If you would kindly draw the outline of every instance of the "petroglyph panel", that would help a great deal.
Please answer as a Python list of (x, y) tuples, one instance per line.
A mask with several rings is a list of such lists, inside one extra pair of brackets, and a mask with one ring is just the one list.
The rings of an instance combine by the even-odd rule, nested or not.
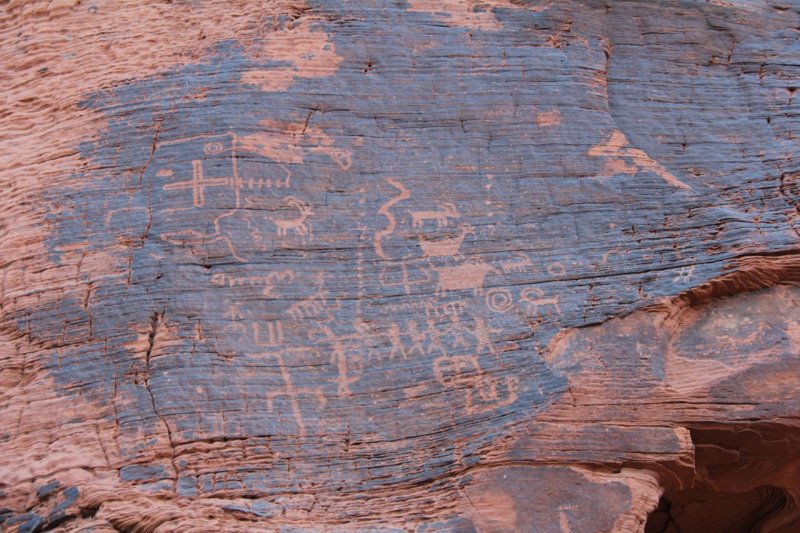
[[(703, 30), (689, 39), (676, 29), (674, 46), (703, 49), (686, 58), (720, 94), (734, 94), (719, 125), (690, 72), (663, 78), (686, 65), (651, 63), (661, 46), (646, 24), (674, 8), (638, 6), (649, 13), (636, 20), (622, 10), (569, 2), (323, 2), (290, 9), (269, 3), (248, 16), (247, 39), (213, 40), (171, 66), (84, 86), (74, 109), (94, 126), (62, 149), (79, 163), (61, 168), (62, 153), (46, 153), (52, 169), (11, 180), (9, 218), (0, 220), (10, 259), (0, 267), (1, 345), (15, 355), (1, 381), (22, 387), (35, 371), (50, 382), (58, 401), (92, 406), (111, 430), (96, 439), (112, 451), (87, 458), (112, 464), (127, 487), (161, 495), (242, 497), (237, 513), (274, 512), (257, 506), (256, 497), (284, 498), (275, 513), (299, 525), (313, 512), (327, 513), (349, 497), (412, 487), (390, 505), (426, 507), (427, 486), (458, 477), (490, 456), (498, 442), (532, 427), (570, 393), (569, 378), (591, 366), (591, 360), (563, 361), (552, 350), (564, 332), (631, 313), (740, 271), (748, 258), (793, 254), (798, 242), (796, 143), (786, 79), (749, 67), (763, 60), (754, 41), (731, 52), (730, 73), (704, 55), (706, 16), (729, 12), (705, 5), (683, 7)], [(663, 117), (653, 103), (672, 99), (692, 111)], [(792, 28), (761, 14), (775, 36)], [(608, 23), (621, 33), (640, 28), (615, 46)], [(642, 107), (633, 119), (622, 112), (632, 98)], [(363, 519), (376, 503), (344, 510)], [(1, 420), (23, 428), (23, 409)], [(767, 127), (759, 108), (784, 117)], [(569, 525), (572, 509), (563, 508), (558, 519)], [(220, 448), (238, 459), (223, 461)]]
[[(542, 104), (531, 127), (551, 129), (562, 140), (563, 157), (582, 157), (587, 165), (601, 164), (601, 175), (630, 180), (650, 172), (661, 209), (627, 193), (624, 210), (606, 211), (603, 216), (558, 207), (584, 196), (583, 178), (548, 173), (550, 156), (531, 146), (530, 154), (463, 143), (434, 148), (426, 128), (406, 137), (386, 136), (383, 121), (354, 122), (346, 135), (341, 127), (342, 114), (324, 109), (361, 109), (367, 98), (325, 91), (326, 80), (292, 82), (315, 103), (308, 112), (291, 107), (288, 94), (234, 84), (213, 103), (190, 98), (200, 77), (222, 84), (236, 76), (226, 65), (253, 62), (234, 47), (221, 47), (204, 63), (93, 95), (85, 104), (101, 110), (134, 94), (144, 96), (147, 106), (132, 115), (111, 118), (105, 139), (84, 147), (83, 157), (98, 165), (137, 169), (127, 176), (98, 171), (74, 177), (96, 185), (76, 208), (76, 217), (60, 220), (50, 243), (54, 259), (88, 232), (125, 245), (115, 251), (128, 266), (127, 276), (95, 285), (94, 294), (124, 294), (143, 303), (140, 310), (124, 313), (132, 332), (157, 312), (174, 324), (174, 339), (160, 349), (157, 333), (146, 366), (147, 382), (125, 384), (122, 394), (152, 396), (152, 405), (177, 443), (211, 435), (241, 437), (263, 426), (269, 433), (304, 438), (351, 431), (386, 439), (408, 438), (406, 446), (437, 432), (455, 432), (478, 447), (489, 443), (502, 429), (487, 431), (482, 421), (501, 416), (509, 427), (541, 410), (565, 390), (566, 377), (550, 368), (543, 355), (558, 330), (603, 318), (631, 301), (625, 290), (654, 297), (715, 274), (687, 264), (655, 276), (637, 274), (664, 260), (636, 238), (661, 226), (670, 198), (700, 202), (690, 187), (615, 130), (599, 132), (588, 150), (572, 150), (574, 125), (591, 118)], [(497, 128), (522, 128), (500, 101), (488, 100), (479, 132), (489, 134)], [(114, 305), (92, 308), (94, 336), (116, 324)], [(51, 335), (35, 316), (23, 316), (17, 322), (35, 338)], [(142, 364), (136, 350), (119, 347), (117, 368)], [(535, 180), (514, 173), (526, 160), (543, 175)], [(609, 263), (606, 258), (623, 244), (632, 262)], [(611, 198), (623, 194), (609, 181), (592, 185)], [(116, 137), (134, 140), (112, 154), (106, 147)], [(420, 90), (437, 86), (433, 75), (416, 78)], [(440, 101), (461, 100), (457, 93), (432, 91)], [(391, 129), (400, 136), (408, 126), (399, 114)], [(180, 402), (202, 406), (201, 414), (189, 415)], [(159, 99), (166, 93), (182, 100), (180, 108)], [(83, 250), (106, 246), (104, 239), (80, 244)], [(410, 160), (430, 161), (422, 174)], [(601, 267), (607, 283), (590, 282)], [(480, 153), (477, 165), (455, 165), (456, 160), (471, 161)], [(713, 207), (694, 215), (713, 220)], [(346, 43), (335, 43), (337, 53), (350, 53)], [(488, 82), (477, 76), (468, 81), (477, 88)], [(79, 218), (92, 221), (87, 228), (73, 226)], [(67, 347), (62, 357), (81, 365)], [(412, 103), (398, 100), (392, 114)], [(155, 431), (153, 424), (142, 419), (143, 431)], [(239, 382), (235, 397), (223, 392)], [(79, 331), (68, 327), (65, 340)], [(452, 417), (437, 416), (445, 407)], [(590, 54), (581, 61), (601, 61)]]

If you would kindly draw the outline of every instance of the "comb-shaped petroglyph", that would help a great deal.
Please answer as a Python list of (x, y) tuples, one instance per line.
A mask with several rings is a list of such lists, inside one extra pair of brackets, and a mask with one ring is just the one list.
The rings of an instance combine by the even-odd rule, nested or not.
[(274, 291), (277, 284), (282, 283), (289, 283), (293, 281), (295, 274), (293, 270), (285, 269), (284, 270), (271, 272), (264, 275), (233, 275), (220, 272), (215, 273), (211, 276), (210, 283), (215, 286), (220, 287), (229, 287), (252, 286), (262, 287), (262, 295), (269, 297), (275, 297)]
[(328, 292), (325, 287), (324, 278), (324, 274), (321, 273), (316, 276), (317, 289), (311, 295), (298, 301), (287, 308), (286, 314), (294, 320), (313, 319), (323, 319), (328, 320), (332, 318), (326, 304), (328, 296)]
[(257, 322), (252, 323), (255, 344), (258, 346), (275, 347), (279, 347), (284, 345), (285, 339), (283, 324), (282, 320), (275, 320), (271, 321), (266, 321), (261, 325)]

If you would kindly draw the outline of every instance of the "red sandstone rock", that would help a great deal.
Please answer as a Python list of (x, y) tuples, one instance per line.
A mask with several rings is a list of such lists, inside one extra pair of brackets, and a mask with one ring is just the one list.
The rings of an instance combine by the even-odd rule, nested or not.
[(797, 89), (800, 76), (800, 5), (794, 2), (363, 1), (139, 3), (11, 0), (0, 12), (0, 183), (0, 516), (0, 529), (11, 531), (300, 531), (369, 532), (797, 531), (800, 526), (800, 312), (800, 174)]

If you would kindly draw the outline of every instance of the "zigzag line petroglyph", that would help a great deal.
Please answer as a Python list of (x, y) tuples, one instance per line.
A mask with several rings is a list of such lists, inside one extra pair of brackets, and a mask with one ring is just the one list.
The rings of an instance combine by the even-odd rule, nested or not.
[(390, 221), (386, 228), (375, 233), (374, 247), (377, 255), (382, 258), (389, 259), (389, 257), (384, 253), (382, 245), (382, 239), (387, 236), (393, 233), (396, 227), (396, 220), (389, 210), (396, 204), (401, 201), (409, 198), (411, 194), (409, 190), (404, 187), (401, 183), (391, 178), (386, 178), (388, 183), (400, 191), (399, 195), (391, 199), (382, 205), (378, 212), (386, 217)]

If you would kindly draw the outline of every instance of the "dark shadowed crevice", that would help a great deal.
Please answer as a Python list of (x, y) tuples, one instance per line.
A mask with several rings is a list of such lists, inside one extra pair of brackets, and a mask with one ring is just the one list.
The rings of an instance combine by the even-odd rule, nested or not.
[(800, 530), (800, 510), (797, 505), (800, 487), (800, 429), (776, 424), (754, 424), (734, 426), (708, 426), (690, 429), (696, 452), (696, 475), (693, 487), (687, 490), (666, 490), (656, 510), (651, 513), (645, 528), (646, 533), (780, 532), (786, 533)]

